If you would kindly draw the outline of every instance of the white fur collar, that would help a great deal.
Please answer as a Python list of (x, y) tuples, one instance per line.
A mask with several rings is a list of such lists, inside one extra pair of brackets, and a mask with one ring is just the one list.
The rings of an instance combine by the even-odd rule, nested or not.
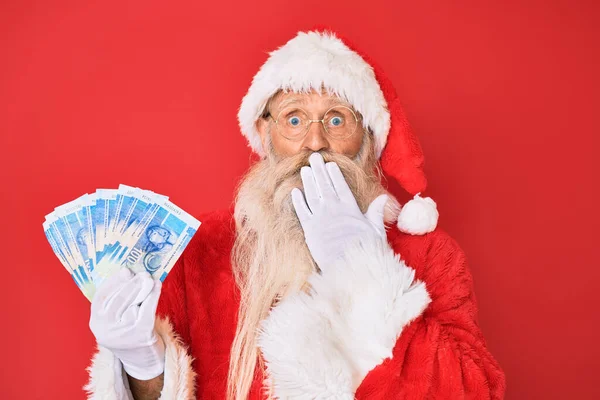
[(385, 241), (374, 241), (351, 246), (342, 260), (319, 274), (310, 276), (311, 294), (299, 293), (287, 298), (272, 309), (270, 314), (262, 323), (259, 338), (259, 345), (265, 359), (269, 378), (266, 384), (270, 386), (274, 397), (278, 399), (354, 399), (354, 393), (369, 371), (386, 359), (392, 356), (392, 350), (403, 328), (423, 312), (431, 300), (423, 282), (414, 279), (415, 271), (404, 263)]

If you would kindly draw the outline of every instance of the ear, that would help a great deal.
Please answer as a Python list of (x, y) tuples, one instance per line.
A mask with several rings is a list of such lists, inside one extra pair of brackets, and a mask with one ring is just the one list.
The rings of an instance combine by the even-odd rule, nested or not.
[(256, 129), (259, 134), (262, 146), (263, 151), (266, 153), (268, 150), (268, 126), (269, 122), (268, 118), (265, 118), (261, 117), (256, 121), (255, 125)]

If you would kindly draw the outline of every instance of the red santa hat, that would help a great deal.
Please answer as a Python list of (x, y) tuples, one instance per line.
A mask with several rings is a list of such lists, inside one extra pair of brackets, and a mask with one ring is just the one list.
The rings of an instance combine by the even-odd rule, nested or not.
[(363, 53), (358, 51), (345, 39), (327, 29), (318, 29), (307, 32), (300, 32), (283, 46), (269, 53), (269, 57), (254, 77), (251, 85), (241, 104), (238, 114), (239, 125), (251, 148), (261, 156), (265, 154), (255, 122), (260, 118), (269, 99), (279, 90), (298, 92), (325, 89), (349, 102), (362, 115), (364, 128), (371, 131), (375, 140), (375, 151), (384, 172), (395, 179), (414, 198), (402, 207), (398, 216), (397, 226), (401, 231), (412, 234), (424, 234), (435, 230), (439, 216), (435, 202), (430, 198), (422, 198), (419, 194), (425, 191), (427, 182), (423, 169), (424, 157), (418, 139), (411, 130), (394, 87), (379, 67)]

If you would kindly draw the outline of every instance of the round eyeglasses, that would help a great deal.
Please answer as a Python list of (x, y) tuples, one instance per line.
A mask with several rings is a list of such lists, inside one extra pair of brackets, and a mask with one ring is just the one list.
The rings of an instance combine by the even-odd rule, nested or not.
[(328, 136), (333, 139), (338, 140), (346, 139), (353, 135), (358, 129), (359, 119), (353, 110), (345, 106), (339, 105), (327, 110), (322, 119), (317, 120), (310, 119), (307, 112), (303, 109), (295, 107), (289, 107), (285, 108), (279, 112), (275, 119), (269, 114), (274, 120), (277, 132), (288, 140), (297, 141), (302, 140), (306, 135), (309, 130), (310, 126), (313, 122), (320, 122)]

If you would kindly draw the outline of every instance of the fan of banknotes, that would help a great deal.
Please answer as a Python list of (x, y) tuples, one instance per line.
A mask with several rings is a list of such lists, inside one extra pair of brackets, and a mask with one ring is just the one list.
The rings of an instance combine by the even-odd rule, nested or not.
[(94, 193), (84, 195), (70, 202), (55, 208), (53, 212), (47, 215), (43, 227), (47, 238), (54, 252), (84, 295), (91, 301), (97, 288), (103, 281), (122, 268), (129, 268), (136, 272), (146, 270), (157, 280), (163, 281), (199, 227), (200, 222), (169, 201), (167, 197), (150, 191), (121, 184), (118, 189), (99, 189)]

